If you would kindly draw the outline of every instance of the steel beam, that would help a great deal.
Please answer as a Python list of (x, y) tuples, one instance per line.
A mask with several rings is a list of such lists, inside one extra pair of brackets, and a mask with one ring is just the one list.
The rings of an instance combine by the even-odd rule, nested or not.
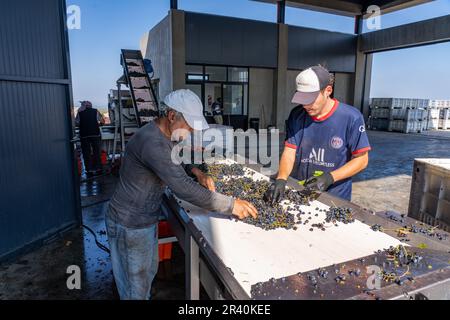
[[(334, 14), (346, 16), (354, 16), (364, 14), (367, 8), (367, 1), (362, 0), (358, 1), (354, 0), (342, 0), (338, 1), (320, 0), (286, 0), (286, 5), (290, 7), (305, 9)], [(430, 0), (372, 0), (369, 4), (379, 6), (383, 15), (384, 14), (404, 9), (418, 5), (432, 1)], [(251, 0), (254, 1), (269, 3), (275, 3), (280, 0)]]
[(363, 34), (360, 36), (361, 40), (359, 44), (359, 51), (366, 53), (372, 53), (418, 46), (427, 45), (443, 42), (450, 41), (450, 15), (431, 19), (414, 23), (399, 26)]
[(285, 23), (285, 16), (286, 2), (285, 0), (281, 0), (277, 2), (277, 23)]
[(5, 81), (22, 82), (33, 83), (50, 84), (71, 85), (71, 80), (69, 79), (58, 79), (42, 78), (30, 77), (18, 76), (0, 75), (0, 81)]

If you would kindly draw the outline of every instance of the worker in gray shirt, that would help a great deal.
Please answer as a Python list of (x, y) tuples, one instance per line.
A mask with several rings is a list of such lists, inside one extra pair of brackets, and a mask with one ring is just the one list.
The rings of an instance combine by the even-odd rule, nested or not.
[[(256, 217), (257, 211), (251, 203), (216, 193), (213, 180), (197, 168), (189, 165), (184, 167), (172, 159), (172, 150), (176, 142), (185, 139), (194, 130), (201, 130), (209, 128), (203, 116), (203, 107), (199, 98), (191, 90), (177, 90), (168, 95), (163, 101), (167, 108), (163, 116), (141, 128), (128, 142), (121, 168), (119, 181), (109, 205), (106, 217), (106, 223), (114, 276), (117, 288), (121, 299), (144, 300), (150, 299), (150, 292), (153, 279), (157, 272), (159, 259), (158, 252), (158, 234), (157, 230), (164, 187), (167, 186), (180, 198), (204, 209), (228, 215), (233, 215), (240, 219), (251, 216)], [(197, 177), (198, 183), (188, 176), (185, 169)]]

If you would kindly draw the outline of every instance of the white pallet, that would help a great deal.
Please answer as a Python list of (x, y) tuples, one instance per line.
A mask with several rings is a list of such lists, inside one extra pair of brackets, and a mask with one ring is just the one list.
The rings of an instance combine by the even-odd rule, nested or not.
[(439, 126), (438, 124), (439, 129), (446, 130), (450, 129), (450, 119), (439, 119)]
[(440, 114), (440, 109), (436, 108), (429, 108), (428, 111), (428, 118), (434, 119), (438, 119)]
[(428, 121), (427, 126), (427, 130), (437, 130), (439, 126), (439, 119), (437, 118), (429, 118)]
[(371, 105), (375, 107), (402, 108), (406, 108), (408, 107), (413, 108), (427, 108), (430, 104), (430, 100), (426, 99), (399, 98), (373, 98), (371, 101)]
[(430, 100), (429, 106), (431, 107), (440, 108), (450, 108), (450, 100)]

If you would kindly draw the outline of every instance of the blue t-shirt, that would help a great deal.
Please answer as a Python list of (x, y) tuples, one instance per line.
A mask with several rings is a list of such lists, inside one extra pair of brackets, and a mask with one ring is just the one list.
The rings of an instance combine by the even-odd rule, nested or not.
[[(315, 171), (331, 172), (341, 167), (351, 160), (354, 155), (366, 152), (371, 149), (368, 139), (362, 114), (354, 107), (339, 102), (335, 99), (335, 104), (331, 111), (324, 117), (320, 119), (310, 117), (301, 105), (294, 108), (289, 117), (286, 131), (287, 135), (285, 145), (286, 147), (296, 149), (296, 161), (291, 176), (299, 180), (304, 180), (313, 176)], [(329, 189), (328, 192), (343, 199), (350, 200), (352, 191), (352, 180), (349, 178), (333, 184)]]

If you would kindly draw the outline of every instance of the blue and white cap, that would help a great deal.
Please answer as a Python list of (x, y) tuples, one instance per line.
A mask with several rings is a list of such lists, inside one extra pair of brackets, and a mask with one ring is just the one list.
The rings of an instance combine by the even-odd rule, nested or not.
[(308, 105), (314, 103), (318, 96), (321, 90), (325, 89), (328, 86), (330, 78), (330, 74), (328, 70), (321, 66), (313, 66), (303, 71), (297, 76), (296, 81), (297, 92), (293, 95), (292, 103), (303, 105)]

